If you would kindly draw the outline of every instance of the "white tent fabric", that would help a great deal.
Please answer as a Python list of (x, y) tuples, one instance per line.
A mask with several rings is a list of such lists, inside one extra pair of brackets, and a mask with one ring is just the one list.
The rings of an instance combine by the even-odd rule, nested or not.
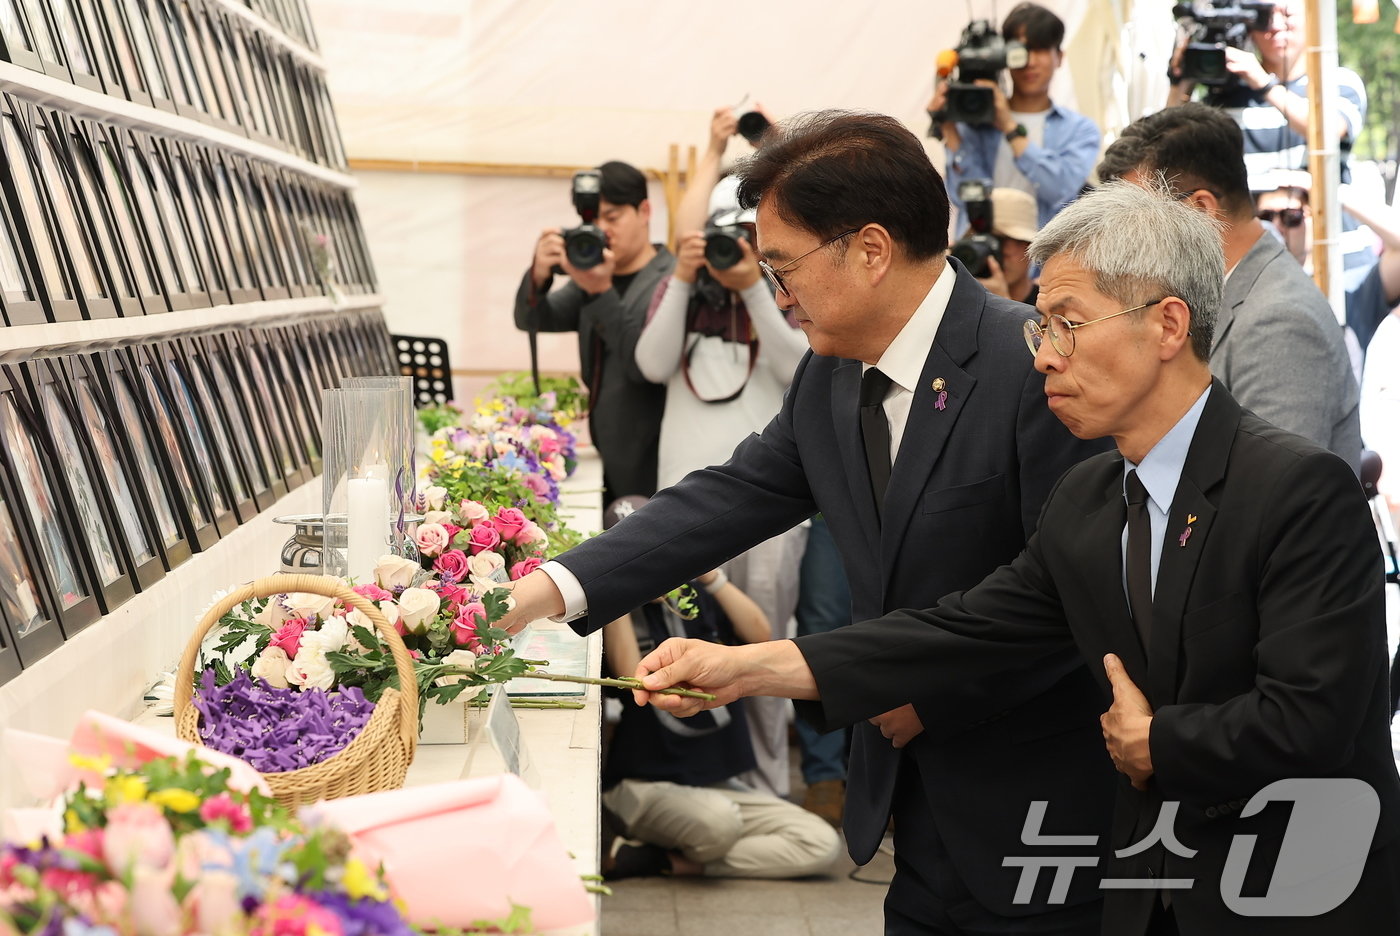
[[(826, 107), (868, 109), (896, 115), (923, 137), (936, 53), (953, 46), (971, 16), (1001, 20), (1013, 2), (904, 0), (853, 6), (788, 0), (698, 5), (630, 0), (572, 3), (553, 0), (310, 0), (347, 151), (352, 158), (583, 167), (616, 157), (645, 168), (664, 169), (670, 144), (704, 146), (713, 107), (756, 99), (777, 116)], [(564, 180), (544, 178), (361, 171), (357, 193), (393, 331), (446, 337), (455, 368), (476, 371), (522, 368), (528, 361), (525, 338), (511, 324), (511, 301), (541, 228), (575, 223)], [(1112, 78), (1123, 0), (1042, 0), (1066, 19), (1068, 64), (1052, 89), (1055, 100), (1100, 118), (1117, 92)], [(543, 366), (550, 370), (577, 370), (573, 336), (549, 336), (541, 344)], [(654, 239), (665, 237), (665, 201), (654, 187)], [(470, 397), (471, 385), (458, 379), (458, 396)], [(748, 151), (737, 139), (730, 153)]]

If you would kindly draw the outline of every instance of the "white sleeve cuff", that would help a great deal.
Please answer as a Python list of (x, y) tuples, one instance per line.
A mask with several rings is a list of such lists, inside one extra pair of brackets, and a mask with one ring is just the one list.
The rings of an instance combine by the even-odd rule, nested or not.
[(550, 560), (542, 564), (539, 569), (549, 576), (563, 597), (565, 607), (563, 615), (549, 618), (558, 623), (568, 623), (587, 614), (587, 599), (583, 588), (574, 574), (560, 563)]

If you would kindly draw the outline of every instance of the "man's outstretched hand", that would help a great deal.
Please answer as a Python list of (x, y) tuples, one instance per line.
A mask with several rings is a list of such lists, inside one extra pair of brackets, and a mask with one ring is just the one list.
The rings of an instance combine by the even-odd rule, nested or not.
[[(645, 689), (633, 693), (639, 705), (649, 704), (683, 718), (751, 695), (764, 695), (809, 700), (818, 698), (815, 679), (802, 654), (791, 640), (778, 640), (731, 647), (700, 640), (672, 638), (667, 640), (640, 661), (634, 676), (643, 682)], [(716, 695), (715, 701), (660, 694), (660, 690), (673, 687), (698, 690)]]

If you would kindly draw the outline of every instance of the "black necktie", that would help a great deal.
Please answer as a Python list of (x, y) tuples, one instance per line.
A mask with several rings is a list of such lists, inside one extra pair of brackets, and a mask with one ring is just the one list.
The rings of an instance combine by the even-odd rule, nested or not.
[(1127, 502), (1127, 528), (1128, 532), (1126, 558), (1127, 585), (1130, 609), (1145, 650), (1148, 649), (1152, 625), (1151, 540), (1151, 525), (1147, 507), (1147, 492), (1135, 471), (1130, 471), (1126, 479), (1125, 490)]
[(881, 512), (884, 497), (891, 472), (889, 424), (883, 408), (883, 401), (892, 384), (892, 380), (878, 369), (871, 366), (862, 377), (860, 397), (860, 416), (862, 433), (877, 512)]

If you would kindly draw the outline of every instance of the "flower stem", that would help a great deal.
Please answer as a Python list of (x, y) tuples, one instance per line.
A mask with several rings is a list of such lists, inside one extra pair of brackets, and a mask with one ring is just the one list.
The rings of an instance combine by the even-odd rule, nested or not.
[[(520, 675), (524, 677), (613, 687), (634, 690), (644, 690), (645, 688), (640, 681), (634, 678), (600, 678), (549, 673), (531, 669)], [(715, 701), (717, 697), (712, 694), (691, 690), (675, 688), (660, 690), (660, 694), (676, 695), (710, 701)]]

